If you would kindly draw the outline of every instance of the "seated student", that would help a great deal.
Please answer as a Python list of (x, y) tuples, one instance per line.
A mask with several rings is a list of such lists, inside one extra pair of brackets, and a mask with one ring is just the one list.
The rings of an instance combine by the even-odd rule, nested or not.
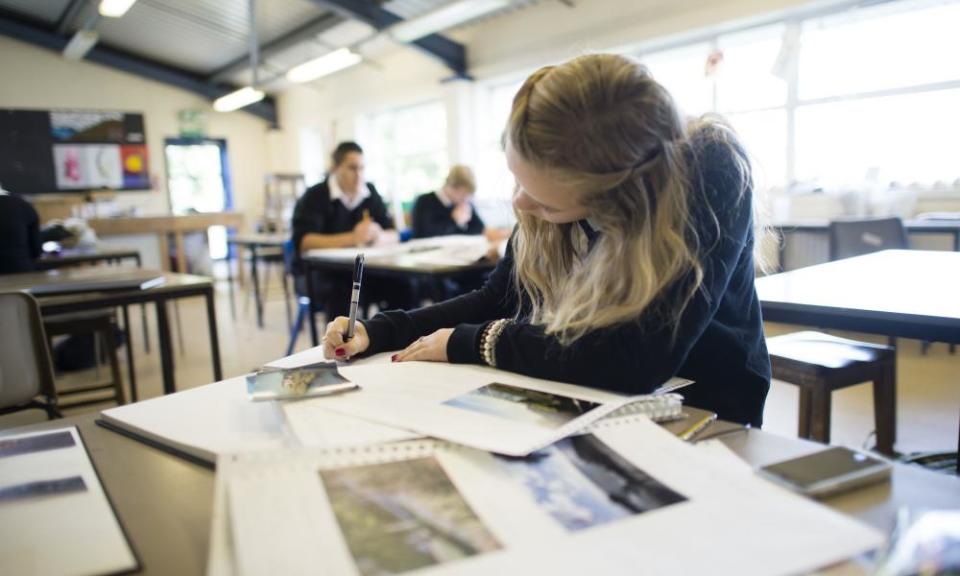
[[(341, 142), (332, 155), (333, 164), (326, 180), (308, 189), (296, 203), (292, 220), (292, 233), (298, 261), (301, 253), (313, 249), (396, 244), (400, 239), (388, 210), (373, 184), (365, 182), (363, 152), (360, 146), (354, 142)], [(331, 272), (320, 274), (313, 283), (317, 294), (309, 295), (321, 302), (329, 318), (348, 313), (352, 282), (351, 271)], [(369, 277), (364, 283), (361, 305), (364, 310), (369, 303), (386, 303), (387, 307), (410, 308), (416, 305), (415, 291), (412, 283), (406, 280), (393, 280)]]
[(484, 224), (471, 203), (476, 187), (474, 175), (469, 167), (462, 165), (454, 165), (449, 172), (444, 185), (439, 191), (423, 194), (417, 198), (412, 211), (412, 238), (424, 238), (459, 234), (478, 235), (484, 232)]
[(518, 182), (513, 202), (519, 218), (506, 255), (482, 290), (412, 312), (388, 311), (357, 327), (357, 338), (343, 342), (346, 320), (339, 317), (327, 327), (324, 352), (339, 359), (402, 348), (392, 359), (484, 364), (528, 375), (632, 394), (647, 393), (674, 375), (697, 381), (683, 392), (688, 404), (714, 411), (723, 419), (760, 426), (770, 379), (770, 364), (765, 345), (760, 308), (754, 285), (754, 229), (751, 174), (748, 161), (733, 132), (717, 120), (703, 120), (685, 127), (669, 94), (641, 65), (619, 55), (589, 55), (540, 69), (527, 79), (515, 97), (504, 140), (508, 165)]
[(33, 206), (21, 197), (0, 188), (0, 274), (7, 274), (34, 271), (35, 261), (41, 254), (42, 244), (39, 226), (39, 217)]

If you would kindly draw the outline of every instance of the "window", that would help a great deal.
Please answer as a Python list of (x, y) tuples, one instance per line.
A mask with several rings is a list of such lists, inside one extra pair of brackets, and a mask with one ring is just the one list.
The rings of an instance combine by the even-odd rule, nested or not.
[(707, 78), (705, 70), (707, 58), (711, 51), (711, 45), (707, 42), (641, 55), (640, 61), (647, 66), (654, 78), (670, 92), (682, 112), (687, 115), (699, 115), (713, 110), (713, 91), (711, 81)]
[(905, 87), (960, 79), (960, 33), (960, 3), (897, 2), (892, 4), (804, 22), (802, 30), (803, 43), (800, 58), (799, 93), (801, 100)]
[(382, 112), (361, 120), (362, 145), (365, 149), (365, 159), (367, 167), (367, 178), (376, 185), (385, 198), (390, 199), (398, 215), (399, 207), (414, 200), (416, 196), (436, 189), (442, 184), (448, 169), (446, 109), (441, 101), (433, 101), (424, 104)]
[[(758, 187), (786, 186), (798, 182), (831, 190), (866, 190), (895, 182), (905, 185), (956, 181), (960, 175), (955, 142), (960, 129), (960, 36), (960, 0), (918, 0), (892, 2), (831, 12), (801, 20), (792, 20), (699, 39), (688, 45), (640, 56), (655, 76), (672, 93), (682, 110), (690, 115), (710, 111), (722, 113), (734, 127), (751, 156)], [(708, 79), (704, 74), (707, 58), (715, 49), (724, 57), (716, 73)]]

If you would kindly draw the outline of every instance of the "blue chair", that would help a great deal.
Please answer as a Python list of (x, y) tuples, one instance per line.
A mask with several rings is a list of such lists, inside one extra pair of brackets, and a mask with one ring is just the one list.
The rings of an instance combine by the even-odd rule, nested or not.
[(293, 263), (295, 256), (295, 248), (292, 239), (287, 239), (283, 245), (283, 256), (286, 275), (287, 274), (294, 278), (294, 290), (295, 300), (297, 304), (297, 313), (291, 329), (288, 344), (286, 350), (288, 356), (292, 354), (297, 340), (302, 329), (305, 320), (309, 314), (322, 311), (322, 307), (318, 305), (313, 305), (309, 296), (300, 293), (299, 285), (296, 281), (295, 274), (293, 268)]

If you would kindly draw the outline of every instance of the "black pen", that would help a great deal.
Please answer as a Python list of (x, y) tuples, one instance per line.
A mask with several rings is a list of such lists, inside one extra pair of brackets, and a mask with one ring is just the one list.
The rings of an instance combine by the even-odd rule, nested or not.
[(348, 341), (354, 337), (359, 301), (364, 261), (364, 257), (363, 253), (359, 253), (356, 257), (354, 266), (352, 291), (351, 295), (350, 304), (349, 320), (347, 333), (344, 338), (344, 341)]

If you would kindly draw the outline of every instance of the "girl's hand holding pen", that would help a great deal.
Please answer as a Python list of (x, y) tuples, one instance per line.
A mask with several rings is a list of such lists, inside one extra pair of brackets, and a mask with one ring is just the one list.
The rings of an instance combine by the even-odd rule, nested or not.
[(369, 346), (369, 338), (364, 325), (358, 321), (355, 325), (355, 333), (352, 339), (345, 341), (349, 326), (349, 318), (341, 316), (328, 324), (322, 340), (324, 348), (324, 356), (329, 359), (346, 360), (366, 350)]

